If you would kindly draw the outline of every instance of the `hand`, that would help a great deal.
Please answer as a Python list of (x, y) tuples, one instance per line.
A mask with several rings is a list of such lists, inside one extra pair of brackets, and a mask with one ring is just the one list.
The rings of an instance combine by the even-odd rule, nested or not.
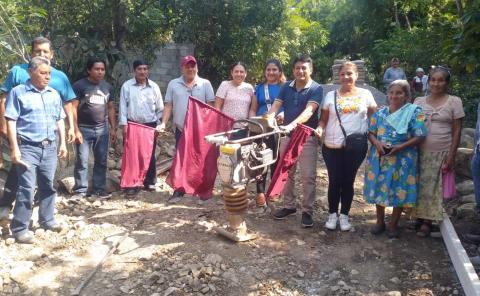
[(441, 168), (442, 170), (442, 172), (447, 172), (454, 169), (455, 164), (454, 157), (452, 157), (449, 155), (447, 155), (447, 157), (443, 163)]
[(26, 168), (30, 167), (29, 166), (28, 164), (24, 162), (21, 158), (21, 154), (19, 150), (18, 149), (14, 149), (16, 150), (11, 151), (11, 159), (12, 163), (19, 165), (21, 165), (25, 167)]
[(324, 130), (321, 126), (317, 126), (317, 127), (314, 132), (317, 137), (317, 138), (321, 139), (321, 138), (323, 135)]
[(295, 129), (297, 125), (296, 123), (291, 123), (287, 125), (283, 125), (279, 127), (281, 130), (287, 133), (288, 133)]
[(76, 136), (75, 132), (74, 127), (70, 127), (67, 132), (67, 142), (70, 143), (74, 142), (76, 138)]
[[(391, 146), (390, 149), (389, 153), (385, 154), (385, 156), (392, 156), (398, 152), (402, 150), (399, 146)], [(389, 148), (385, 146), (383, 146), (386, 148)]]
[(66, 158), (67, 154), (68, 154), (67, 149), (65, 144), (61, 144), (59, 147), (59, 150), (57, 156), (61, 159), (62, 159)]
[(384, 147), (385, 144), (384, 144), (378, 140), (376, 138), (375, 141), (374, 140), (373, 144), (375, 147), (379, 155), (379, 156), (383, 156), (385, 154)]
[(282, 125), (284, 123), (284, 119), (283, 112), (281, 113), (280, 114), (276, 116), (277, 125)]
[(115, 143), (117, 139), (116, 128), (112, 128), (109, 132), (110, 140), (112, 143)]
[(165, 132), (165, 125), (162, 121), (162, 123), (156, 126), (156, 131), (157, 133), (161, 133)]
[(77, 130), (76, 132), (75, 130), (75, 143), (78, 144), (82, 144), (83, 142), (83, 136), (81, 132), (79, 131), (81, 130)]

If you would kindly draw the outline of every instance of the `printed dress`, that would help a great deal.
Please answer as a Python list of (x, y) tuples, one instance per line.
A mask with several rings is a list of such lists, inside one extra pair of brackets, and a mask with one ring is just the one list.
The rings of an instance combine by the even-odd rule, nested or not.
[[(418, 179), (417, 175), (418, 155), (418, 151), (417, 147), (410, 147), (398, 152), (391, 156), (382, 156), (380, 157), (375, 147), (371, 145), (367, 158), (365, 177), (364, 196), (367, 202), (384, 206), (403, 207), (415, 207), (417, 196), (417, 189)], [(404, 134), (398, 134), (394, 128), (387, 122), (386, 118), (390, 115), (389, 108), (385, 107), (374, 114), (371, 118), (368, 130), (376, 136), (379, 141), (394, 146), (406, 142), (411, 137), (417, 137), (426, 136), (427, 132), (424, 122), (426, 117), (419, 106), (415, 109), (408, 125), (408, 131)]]

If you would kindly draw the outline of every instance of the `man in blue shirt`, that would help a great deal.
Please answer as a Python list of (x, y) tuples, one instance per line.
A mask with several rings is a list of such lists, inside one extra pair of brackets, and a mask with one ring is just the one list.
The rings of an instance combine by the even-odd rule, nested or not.
[[(64, 104), (64, 109), (68, 117), (69, 124), (68, 137), (68, 142), (72, 142), (75, 138), (74, 125), (72, 111), (72, 103), (76, 96), (66, 75), (61, 71), (51, 67), (51, 77), (49, 85), (59, 93)], [(0, 89), (0, 133), (5, 136), (6, 134), (6, 125), (4, 116), (5, 112), (5, 99), (11, 90), (17, 86), (25, 83), (30, 78), (28, 70), (28, 64), (20, 64), (15, 66), (10, 70), (8, 75)], [(0, 220), (8, 218), (8, 214), (15, 198), (15, 193), (17, 186), (16, 171), (13, 165), (8, 175), (5, 185), (3, 197), (0, 200)], [(44, 37), (37, 37), (32, 40), (32, 50), (31, 57), (41, 56), (51, 60), (53, 56), (52, 46), (50, 40)]]
[[(277, 98), (267, 114), (275, 115), (283, 106), (284, 114), (285, 130), (290, 131), (294, 129), (297, 124), (304, 124), (313, 129), (317, 128), (319, 117), (319, 111), (323, 98), (323, 89), (319, 84), (311, 79), (313, 68), (312, 59), (306, 55), (300, 55), (293, 60), (293, 74), (295, 79), (291, 81), (287, 81), (282, 88)], [(303, 187), (302, 217), (301, 221), (303, 227), (313, 227), (313, 204), (315, 200), (316, 180), (317, 142), (315, 136), (311, 136), (307, 140), (303, 147), (302, 152), (298, 159), (298, 164), (300, 168), (300, 176)], [(296, 213), (295, 182), (294, 178), (296, 167), (295, 165), (289, 172), (289, 176), (283, 192), (284, 207), (273, 214), (273, 217), (278, 220), (284, 219), (288, 216)], [(280, 155), (283, 155), (287, 147), (290, 138), (286, 137), (285, 141), (282, 141), (280, 148)]]
[[(14, 162), (18, 180), (18, 185), (14, 210), (14, 217), (11, 223), (10, 227), (17, 242), (33, 244), (33, 236), (28, 230), (32, 209), (33, 196), (37, 185), (37, 199), (39, 203), (39, 224), (44, 229), (58, 232), (62, 229), (54, 220), (54, 209), (56, 192), (53, 186), (54, 176), (57, 163), (57, 157), (64, 158), (67, 153), (65, 141), (64, 117), (65, 117), (60, 96), (54, 89), (48, 86), (50, 79), (50, 61), (42, 56), (33, 57), (28, 66), (30, 78), (26, 83), (15, 87), (9, 93), (6, 103), (5, 117), (7, 121), (7, 132), (10, 145), (12, 164)], [(58, 142), (59, 150), (57, 156), (57, 130), (59, 135)]]

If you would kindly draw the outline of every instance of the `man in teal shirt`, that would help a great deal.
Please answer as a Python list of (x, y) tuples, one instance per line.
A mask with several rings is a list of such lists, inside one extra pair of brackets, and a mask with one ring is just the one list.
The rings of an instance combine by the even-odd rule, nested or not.
[[(69, 143), (75, 141), (75, 134), (73, 120), (73, 113), (72, 103), (76, 96), (66, 75), (61, 71), (51, 67), (51, 77), (49, 86), (58, 92), (63, 102), (63, 107), (68, 118), (69, 128), (67, 134), (67, 140)], [(30, 78), (28, 71), (28, 64), (19, 64), (11, 68), (8, 75), (0, 89), (0, 132), (2, 136), (6, 137), (5, 106), (5, 99), (10, 91), (15, 87), (26, 83)], [(0, 220), (7, 219), (9, 211), (12, 206), (15, 199), (17, 184), (15, 165), (12, 165), (6, 181), (3, 195), (0, 199)], [(32, 41), (32, 48), (31, 57), (41, 56), (46, 58), (51, 61), (53, 57), (53, 51), (51, 41), (44, 37), (35, 37)]]

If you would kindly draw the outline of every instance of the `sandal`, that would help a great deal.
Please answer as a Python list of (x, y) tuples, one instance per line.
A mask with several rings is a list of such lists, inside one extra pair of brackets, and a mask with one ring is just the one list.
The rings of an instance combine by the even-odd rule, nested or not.
[(371, 228), (370, 233), (374, 235), (378, 235), (384, 232), (386, 228), (385, 225), (386, 224), (376, 224)]
[(423, 238), (430, 236), (431, 230), (431, 226), (429, 224), (423, 223), (420, 228), (417, 232), (416, 235), (419, 237), (425, 237)]

